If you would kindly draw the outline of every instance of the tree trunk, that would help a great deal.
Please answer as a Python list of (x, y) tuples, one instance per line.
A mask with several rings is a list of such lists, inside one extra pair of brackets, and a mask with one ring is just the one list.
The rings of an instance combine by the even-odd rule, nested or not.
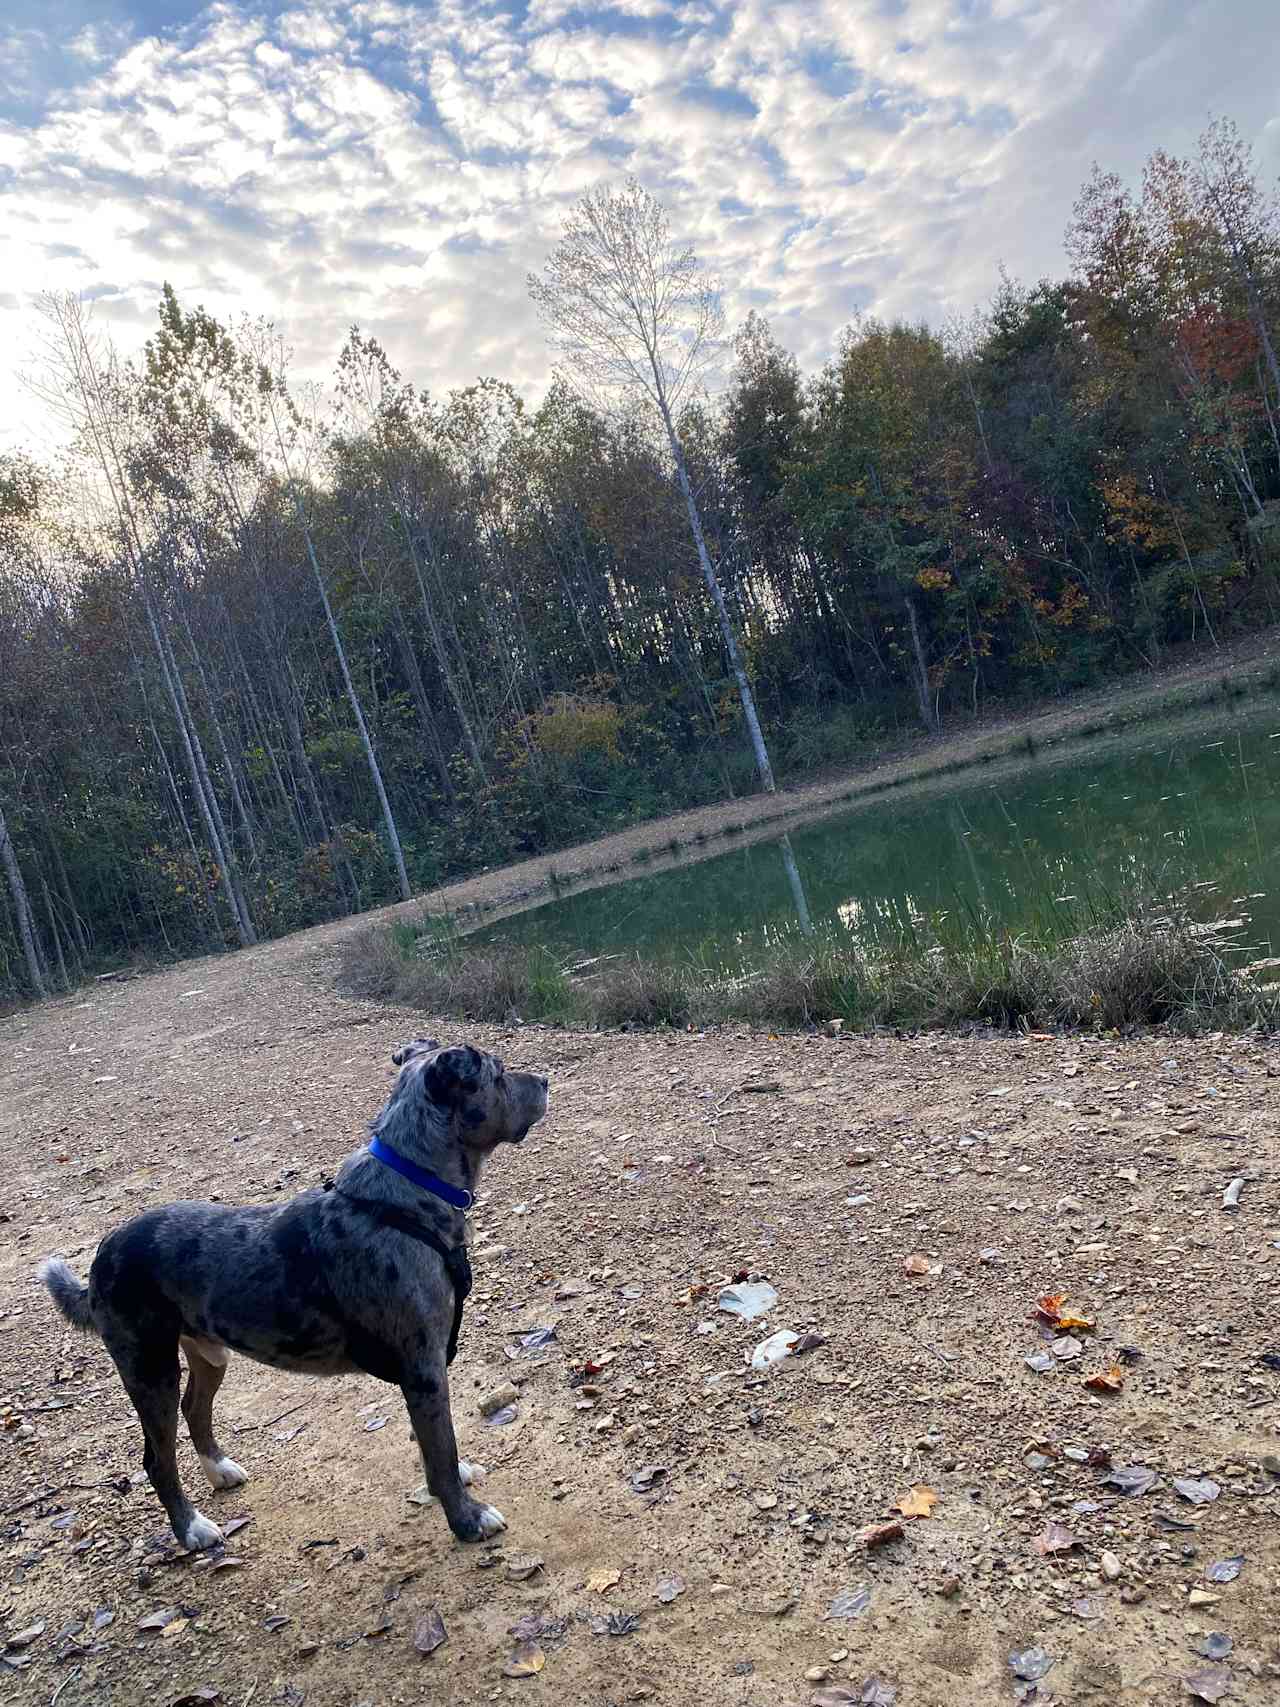
[(736, 680), (761, 785), (766, 793), (776, 793), (776, 784), (758, 716), (753, 692), (721, 585), (709, 555), (683, 452), (665, 400), (662, 405), (662, 413), (703, 576), (714, 607), (731, 670)]
[(0, 805), (0, 862), (5, 872), (17, 921), (18, 932), (27, 966), (29, 981), (36, 996), (43, 998), (48, 994), (35, 935), (34, 922), (27, 890), (7, 826), (2, 807)]
[(302, 527), (309, 560), (339, 664), (344, 686), (356, 723), (370, 773), (377, 794), (394, 863), (401, 897), (406, 902), (412, 895), (397, 827), (360, 702), (349, 667), (344, 647), (324, 582), (308, 526), (295, 494), (294, 502)]

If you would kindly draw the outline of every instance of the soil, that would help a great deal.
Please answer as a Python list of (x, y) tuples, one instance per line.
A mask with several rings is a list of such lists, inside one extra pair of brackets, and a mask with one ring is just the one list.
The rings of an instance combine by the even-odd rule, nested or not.
[[(335, 929), (96, 988), (0, 1022), (2, 1513), (0, 1644), (42, 1622), (3, 1687), (16, 1702), (174, 1703), (205, 1685), (224, 1703), (568, 1702), (773, 1707), (877, 1678), (906, 1703), (948, 1707), (1015, 1699), (1009, 1653), (1039, 1646), (1054, 1661), (1034, 1700), (1163, 1703), (1180, 1699), (1208, 1631), (1229, 1634), (1233, 1701), (1274, 1701), (1280, 1678), (1280, 1296), (1276, 1046), (1250, 1038), (765, 1037), (742, 1030), (666, 1035), (474, 1028), (474, 1040), (552, 1078), (551, 1112), (522, 1148), (496, 1156), (473, 1218), (477, 1281), (452, 1382), (462, 1453), (489, 1466), (485, 1494), (509, 1520), (500, 1555), (455, 1545), (439, 1513), (407, 1499), (421, 1478), (397, 1394), (367, 1377), (310, 1382), (235, 1359), (219, 1402), (223, 1445), (253, 1476), (245, 1489), (199, 1497), (215, 1519), (252, 1518), (228, 1543), (234, 1569), (164, 1555), (162, 1513), (141, 1476), (138, 1427), (101, 1346), (66, 1331), (33, 1276), (39, 1258), (59, 1250), (83, 1273), (104, 1230), (142, 1207), (189, 1195), (268, 1203), (320, 1180), (356, 1142), (389, 1086), (391, 1048), (430, 1020), (334, 993)], [(1041, 1375), (1025, 1363), (1055, 1336), (1028, 1319), (1047, 1292), (1096, 1322), (1078, 1356)], [(718, 1283), (743, 1271), (767, 1276), (780, 1297), (766, 1318), (746, 1324), (717, 1307)], [(931, 1513), (871, 1552), (859, 1537), (919, 1484), (937, 1491)], [(1099, 1448), (1159, 1475), (1151, 1492), (1124, 1496), (1078, 1457)], [(520, 1618), (548, 1616), (539, 1674), (504, 1678)], [(826, 1342), (755, 1376), (746, 1354), (780, 1327)], [(486, 1423), (478, 1402), (509, 1381), (520, 1388), (514, 1422)], [(1115, 1396), (1085, 1388), (1124, 1348), (1140, 1352)], [(429, 1608), (441, 1612), (448, 1643), (424, 1659), (411, 1639)], [(837, 1595), (865, 1585), (870, 1605), (848, 1620), (826, 1616)], [(1190, 1476), (1217, 1484), (1211, 1503), (1189, 1504), (1172, 1483)], [(631, 1633), (594, 1634), (591, 1619), (637, 1614)], [(1240, 1555), (1238, 1579), (1211, 1587), (1206, 1567)], [(517, 1356), (522, 1332), (553, 1325), (554, 1341)], [(1038, 1553), (1052, 1520), (1075, 1545)], [(1244, 1175), (1239, 1211), (1220, 1207), (1226, 1185)], [(158, 1634), (137, 1626), (160, 1609), (174, 1609)], [(658, 1584), (675, 1575), (684, 1588), (665, 1604)]]
[[(142, 1208), (183, 1196), (270, 1203), (320, 1181), (360, 1139), (389, 1086), (391, 1049), (409, 1036), (458, 1028), (336, 992), (345, 921), (254, 949), (118, 980), (0, 1019), (0, 1689), (14, 1702), (166, 1707), (196, 1692), (232, 1705), (512, 1701), (734, 1707), (855, 1699), (950, 1707), (1015, 1700), (1010, 1654), (1038, 1647), (1053, 1664), (1028, 1699), (1153, 1704), (1189, 1698), (1181, 1679), (1216, 1663), (1228, 1672), (1232, 1701), (1267, 1703), (1280, 1686), (1280, 1160), (1275, 1043), (1254, 1038), (767, 1036), (736, 1028), (702, 1034), (582, 1034), (534, 1027), (470, 1027), (469, 1038), (551, 1078), (551, 1112), (520, 1149), (496, 1156), (472, 1221), (476, 1283), (452, 1380), (462, 1455), (489, 1466), (484, 1492), (510, 1523), (498, 1551), (457, 1546), (438, 1512), (409, 1500), (421, 1477), (397, 1394), (367, 1377), (312, 1382), (235, 1359), (218, 1404), (223, 1446), (252, 1473), (245, 1489), (198, 1497), (214, 1519), (249, 1518), (225, 1549), (233, 1567), (174, 1556), (142, 1469), (138, 1426), (101, 1346), (67, 1331), (33, 1276), (40, 1257), (59, 1251), (83, 1274), (104, 1231)], [(1032, 1320), (1037, 1299), (1052, 1292), (1097, 1326), (1045, 1374), (1026, 1363), (1060, 1336)], [(744, 1271), (776, 1287), (777, 1307), (750, 1324), (717, 1307), (720, 1284)], [(757, 1376), (748, 1353), (782, 1327), (825, 1342)], [(544, 1617), (541, 1671), (507, 1678), (519, 1619)], [(929, 1511), (871, 1550), (861, 1537), (920, 1485)], [(1104, 1480), (1106, 1459), (1157, 1473), (1151, 1490), (1127, 1495)], [(520, 1389), (512, 1422), (485, 1422), (479, 1402), (507, 1382)], [(447, 1643), (423, 1658), (411, 1638), (434, 1607)], [(838, 1596), (865, 1586), (870, 1601), (852, 1617), (828, 1616)], [(1117, 1362), (1124, 1384), (1114, 1395), (1084, 1385)], [(1196, 1505), (1174, 1487), (1207, 1477), (1217, 1494)], [(1198, 1654), (1210, 1631), (1232, 1638), (1225, 1660)], [(551, 1325), (555, 1339), (526, 1355), (518, 1336)], [(1234, 1581), (1210, 1584), (1210, 1564), (1240, 1558)], [(487, 892), (508, 897), (525, 879), (495, 872)], [(1222, 1208), (1224, 1188), (1243, 1175), (1238, 1211)], [(193, 1492), (201, 1473), (185, 1443), (181, 1460)]]

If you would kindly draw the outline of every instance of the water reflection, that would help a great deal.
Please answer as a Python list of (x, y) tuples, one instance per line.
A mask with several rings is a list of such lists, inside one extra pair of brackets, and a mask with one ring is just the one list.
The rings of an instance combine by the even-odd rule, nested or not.
[(814, 931), (806, 894), (789, 835), (785, 833), (778, 844), (801, 931), (804, 936), (811, 937)]

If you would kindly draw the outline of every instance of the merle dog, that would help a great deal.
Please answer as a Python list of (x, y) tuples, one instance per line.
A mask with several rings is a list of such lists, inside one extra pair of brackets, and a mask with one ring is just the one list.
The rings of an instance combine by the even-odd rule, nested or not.
[(180, 1344), (190, 1373), (180, 1407), (205, 1472), (215, 1489), (239, 1486), (247, 1473), (221, 1451), (213, 1432), (212, 1407), (232, 1349), (274, 1367), (316, 1374), (367, 1373), (401, 1386), (429, 1483), (458, 1539), (477, 1542), (505, 1528), (502, 1514), (465, 1493), (473, 1474), (458, 1458), (446, 1377), (470, 1276), (465, 1254), (464, 1219), (481, 1166), (499, 1143), (520, 1141), (547, 1110), (547, 1079), (529, 1073), (505, 1071), (501, 1060), (470, 1047), (441, 1048), (435, 1040), (417, 1040), (393, 1054), (400, 1071), (387, 1103), (372, 1124), (372, 1143), (344, 1160), (332, 1184), (274, 1207), (228, 1207), (206, 1202), (182, 1202), (146, 1212), (110, 1233), (98, 1248), (86, 1287), (59, 1257), (42, 1264), (41, 1276), (66, 1320), (103, 1338), (141, 1420), (145, 1442), (144, 1466), (180, 1543), (190, 1550), (218, 1545), (221, 1531), (185, 1497), (176, 1465)]

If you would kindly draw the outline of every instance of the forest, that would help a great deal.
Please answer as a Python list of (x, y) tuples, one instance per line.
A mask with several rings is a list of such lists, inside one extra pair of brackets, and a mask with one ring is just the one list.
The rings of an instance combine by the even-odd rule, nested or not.
[(294, 381), (282, 330), (264, 321), (222, 324), (166, 287), (142, 355), (120, 357), (75, 298), (47, 301), (47, 348), (35, 384), (67, 429), (63, 456), (0, 456), (0, 1002), (43, 996), (108, 967), (253, 942), (636, 821), (758, 786), (737, 679), (689, 524), (693, 501), (778, 777), (854, 761), (890, 736), (1061, 693), (1280, 618), (1280, 212), (1234, 125), (1215, 120), (1190, 160), (1156, 152), (1135, 189), (1095, 168), (1066, 230), (1067, 276), (1030, 285), (1001, 276), (988, 307), (940, 328), (859, 318), (840, 332), (825, 366), (806, 374), (754, 313), (731, 340), (722, 385), (685, 392), (671, 434), (644, 407), (605, 408), (563, 368), (534, 408), (499, 378), (439, 396), (410, 385), (375, 338), (353, 328), (326, 388)]

